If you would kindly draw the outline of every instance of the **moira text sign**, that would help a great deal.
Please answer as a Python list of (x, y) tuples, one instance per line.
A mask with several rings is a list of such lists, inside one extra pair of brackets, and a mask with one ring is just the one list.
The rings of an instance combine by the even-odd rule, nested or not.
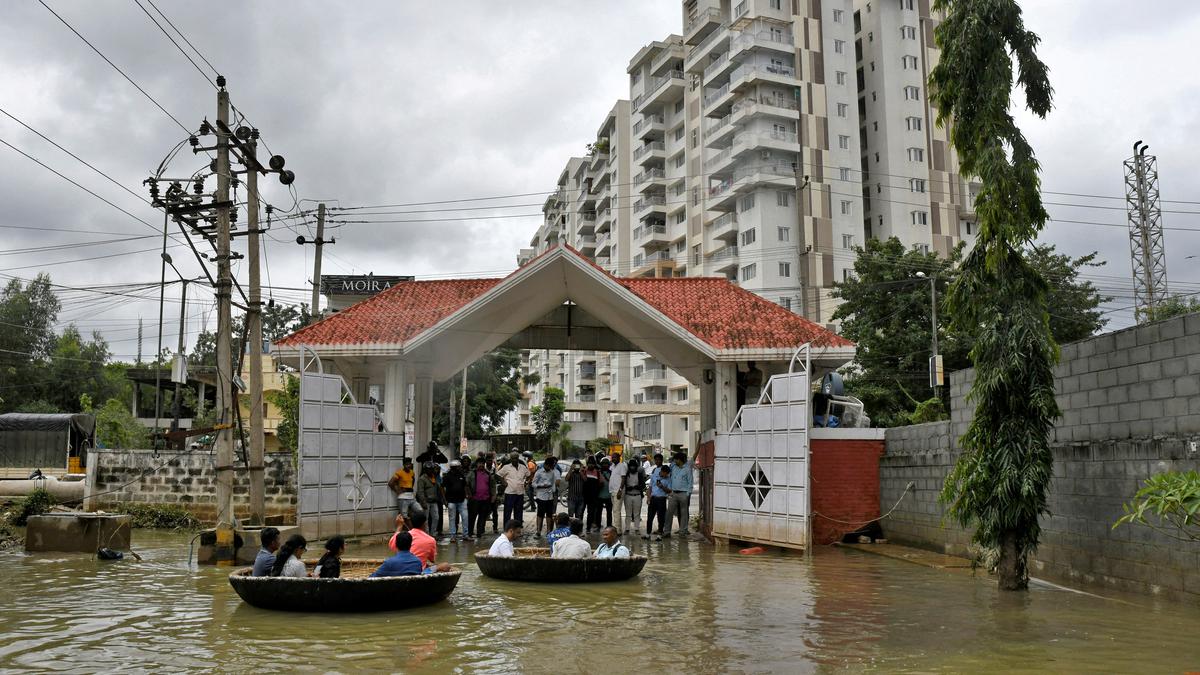
[(367, 275), (363, 276), (355, 275), (323, 275), (321, 279), (322, 293), (326, 295), (372, 295), (388, 289), (396, 283), (415, 280), (413, 276), (381, 276)]

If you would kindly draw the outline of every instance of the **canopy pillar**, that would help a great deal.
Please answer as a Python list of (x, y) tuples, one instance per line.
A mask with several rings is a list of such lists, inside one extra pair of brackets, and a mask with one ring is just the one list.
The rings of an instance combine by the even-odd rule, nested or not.
[[(414, 454), (421, 454), (432, 439), (433, 387), (433, 380), (429, 377), (417, 377), (414, 386), (414, 414), (413, 418), (414, 424)], [(451, 455), (456, 455), (452, 448)]]
[(388, 431), (402, 433), (405, 429), (405, 421), (408, 416), (407, 406), (408, 402), (407, 392), (411, 377), (406, 363), (399, 360), (393, 360), (386, 363), (383, 392), (383, 422)]

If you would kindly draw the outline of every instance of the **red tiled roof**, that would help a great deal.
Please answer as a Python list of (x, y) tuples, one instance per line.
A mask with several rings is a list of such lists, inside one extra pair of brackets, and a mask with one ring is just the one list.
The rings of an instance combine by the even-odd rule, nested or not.
[(671, 278), (619, 278), (615, 280), (690, 332), (717, 349), (773, 348), (796, 347), (807, 342), (819, 347), (852, 347), (851, 341), (776, 304), (737, 286), (722, 278), (712, 277)]
[(342, 344), (401, 343), (423, 332), (499, 283), (501, 278), (487, 279), (461, 279), (400, 282), (374, 296), (301, 329), (276, 343), (283, 346), (305, 344), (321, 345)]

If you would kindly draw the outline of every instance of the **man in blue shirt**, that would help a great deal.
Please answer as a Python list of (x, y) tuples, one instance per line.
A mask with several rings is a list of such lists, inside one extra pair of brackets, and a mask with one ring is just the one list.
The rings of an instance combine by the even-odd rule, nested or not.
[(276, 553), (280, 546), (280, 533), (278, 529), (273, 527), (267, 527), (260, 531), (261, 548), (256, 556), (252, 571), (252, 577), (267, 576), (275, 561)]
[(687, 453), (681, 451), (674, 453), (670, 476), (669, 488), (670, 492), (667, 504), (667, 519), (663, 537), (671, 537), (674, 518), (679, 517), (679, 535), (685, 537), (689, 536), (689, 510), (693, 484), (693, 468), (695, 455), (689, 458)]
[(670, 492), (670, 467), (663, 464), (663, 457), (661, 453), (655, 453), (654, 458), (655, 468), (651, 471), (647, 522), (646, 531), (643, 537), (647, 539), (651, 536), (654, 520), (658, 518), (658, 529), (653, 532), (656, 540), (661, 539), (664, 525), (666, 525), (667, 503)]
[(424, 571), (424, 567), (420, 559), (411, 553), (412, 537), (408, 532), (400, 532), (395, 538), (397, 553), (386, 559), (376, 571), (370, 577), (386, 577), (416, 575), (421, 575)]

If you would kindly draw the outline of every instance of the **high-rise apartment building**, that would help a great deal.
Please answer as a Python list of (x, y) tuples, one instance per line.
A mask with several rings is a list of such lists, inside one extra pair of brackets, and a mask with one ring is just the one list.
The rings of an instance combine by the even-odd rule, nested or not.
[[(831, 288), (851, 273), (857, 248), (868, 238), (898, 236), (903, 243), (947, 254), (960, 240), (973, 240), (972, 190), (957, 175), (957, 161), (925, 100), (924, 82), (938, 55), (931, 38), (934, 24), (926, 0), (683, 0), (683, 33), (648, 43), (628, 62), (629, 101), (618, 101), (604, 119), (586, 157), (570, 159), (544, 208), (546, 219), (521, 257), (522, 261), (558, 242), (569, 243), (613, 274), (656, 277), (720, 275), (817, 323), (830, 325), (837, 306)], [(687, 412), (664, 414), (662, 405), (694, 406), (697, 390), (645, 354), (529, 353), (525, 370), (542, 373), (542, 384), (532, 388), (523, 409), (535, 405), (545, 384), (563, 387), (569, 400), (607, 402), (632, 412), (602, 416), (577, 415), (576, 424), (594, 422), (596, 434), (619, 433), (636, 447), (686, 445), (695, 422)]]

